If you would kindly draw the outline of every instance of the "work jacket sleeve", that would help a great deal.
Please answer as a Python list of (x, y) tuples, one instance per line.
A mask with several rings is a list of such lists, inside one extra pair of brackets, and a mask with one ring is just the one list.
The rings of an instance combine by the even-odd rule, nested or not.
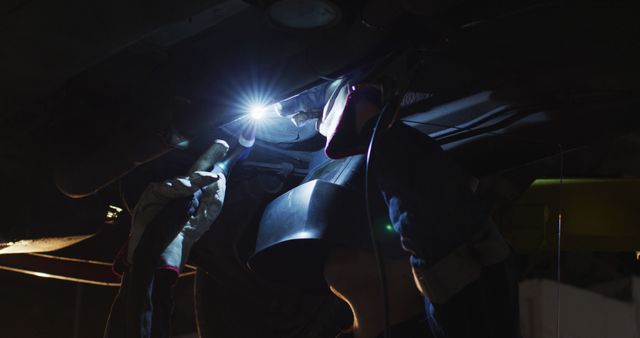
[[(130, 234), (127, 256), (127, 260), (129, 263), (133, 262), (133, 255), (142, 235), (145, 231), (146, 227), (170, 200), (190, 196), (204, 188), (211, 186), (206, 194), (215, 196), (221, 194), (218, 190), (222, 187), (222, 196), (218, 197), (224, 198), (225, 177), (222, 175), (204, 171), (196, 171), (188, 176), (183, 176), (170, 179), (160, 182), (152, 183), (146, 188), (132, 213), (132, 228)], [(206, 215), (207, 220), (217, 217), (222, 201), (218, 203), (201, 203), (195, 216), (200, 215)], [(212, 202), (214, 198), (209, 198), (206, 202)], [(195, 222), (198, 226), (203, 222)]]
[(507, 258), (509, 249), (489, 219), (489, 215), (472, 189), (472, 177), (463, 172), (433, 139), (413, 128), (398, 123), (379, 138), (374, 155), (374, 169), (378, 183), (388, 205), (389, 215), (394, 227), (400, 234), (403, 247), (412, 254), (411, 260), (418, 287), (424, 293), (434, 300), (445, 301), (467, 284), (479, 277), (481, 266)]

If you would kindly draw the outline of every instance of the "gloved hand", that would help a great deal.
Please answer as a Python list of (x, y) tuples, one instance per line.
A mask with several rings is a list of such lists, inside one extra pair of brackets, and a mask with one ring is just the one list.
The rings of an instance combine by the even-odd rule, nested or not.
[(133, 263), (134, 253), (147, 226), (172, 199), (195, 196), (199, 202), (196, 210), (181, 227), (179, 232), (166, 248), (160, 258), (160, 267), (168, 268), (179, 272), (186, 262), (192, 245), (208, 230), (220, 213), (224, 202), (226, 187), (226, 177), (222, 174), (207, 171), (217, 162), (223, 159), (229, 147), (225, 141), (218, 140), (197, 160), (187, 176), (172, 178), (163, 182), (150, 184), (143, 193), (132, 213), (132, 227), (128, 245), (127, 260), (129, 264)]

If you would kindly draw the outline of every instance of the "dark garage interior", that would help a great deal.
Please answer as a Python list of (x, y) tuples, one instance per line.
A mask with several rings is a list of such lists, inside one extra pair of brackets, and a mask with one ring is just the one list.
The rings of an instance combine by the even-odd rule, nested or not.
[(640, 337), (640, 40), (639, 2), (627, 0), (544, 1), (536, 0), (314, 0), (74, 1), (5, 0), (0, 5), (0, 297), (0, 337), (249, 338), (553, 338)]

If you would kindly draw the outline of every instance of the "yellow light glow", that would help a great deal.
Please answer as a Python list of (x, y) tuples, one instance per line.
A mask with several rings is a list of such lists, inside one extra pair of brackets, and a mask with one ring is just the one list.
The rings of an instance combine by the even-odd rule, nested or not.
[(57, 280), (62, 280), (72, 282), (88, 284), (95, 285), (116, 287), (120, 286), (120, 283), (116, 283), (97, 281), (71, 277), (56, 275), (33, 271), (26, 269), (16, 268), (5, 266), (0, 265), (0, 270), (10, 271), (39, 277), (56, 279)]
[(113, 205), (109, 205), (106, 214), (105, 224), (114, 224), (116, 221), (119, 215), (123, 210), (122, 208)]
[(38, 272), (32, 272), (31, 274), (38, 277), (47, 278), (52, 278), (55, 276), (46, 273)]
[(352, 330), (353, 329), (358, 329), (359, 325), (359, 321), (357, 315), (357, 314), (353, 305), (344, 295), (330, 285), (329, 286), (330, 291), (340, 299), (346, 303), (350, 309), (353, 316)]

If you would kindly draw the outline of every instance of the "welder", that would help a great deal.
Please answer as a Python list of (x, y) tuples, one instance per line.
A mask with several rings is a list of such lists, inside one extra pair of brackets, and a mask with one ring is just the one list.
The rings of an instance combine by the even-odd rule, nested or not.
[(375, 133), (368, 164), (375, 185), (384, 197), (394, 229), (400, 234), (403, 248), (411, 254), (410, 259), (416, 286), (424, 296), (428, 320), (435, 337), (473, 337), (508, 338), (519, 337), (518, 293), (512, 250), (500, 234), (473, 188), (474, 179), (460, 168), (432, 138), (398, 121), (397, 117), (403, 93), (387, 89), (376, 83), (355, 85), (347, 83), (335, 91), (324, 110), (323, 124), (327, 135), (326, 152), (329, 157), (338, 158), (366, 152)]
[(217, 140), (196, 161), (185, 176), (180, 176), (157, 183), (148, 184), (132, 211), (132, 225), (128, 242), (114, 264), (114, 270), (123, 276), (121, 288), (112, 308), (105, 332), (104, 337), (149, 338), (162, 338), (171, 336), (171, 314), (173, 310), (173, 289), (181, 272), (187, 261), (192, 246), (209, 228), (221, 212), (225, 197), (226, 187), (226, 179), (232, 166), (241, 158), (246, 155), (254, 143), (256, 126), (254, 122), (250, 122), (239, 137), (237, 147), (225, 158), (230, 146), (224, 140)]

